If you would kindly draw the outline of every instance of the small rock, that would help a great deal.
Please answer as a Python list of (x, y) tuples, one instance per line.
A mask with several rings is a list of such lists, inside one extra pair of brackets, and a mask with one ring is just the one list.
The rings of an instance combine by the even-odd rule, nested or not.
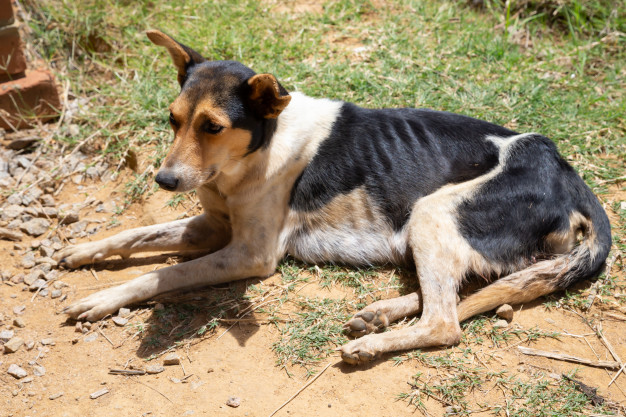
[(7, 206), (2, 209), (2, 218), (6, 220), (7, 219), (13, 219), (18, 217), (24, 212), (24, 208), (21, 206), (17, 204), (12, 204), (8, 206)]
[(26, 308), (25, 304), (20, 306), (16, 306), (13, 308), (13, 312), (14, 314), (19, 315), (23, 314)]
[(215, 371), (214, 370), (213, 368), (208, 368), (207, 371), (207, 373), (211, 373)]
[(47, 281), (46, 281), (43, 279), (38, 279), (30, 285), (29, 288), (30, 291), (35, 291), (44, 289), (47, 285)]
[(128, 319), (117, 316), (113, 317), (112, 316), (112, 321), (118, 326), (122, 327), (126, 325), (128, 323)]
[(156, 365), (146, 366), (146, 373), (151, 374), (157, 374), (162, 372), (166, 369), (162, 366)]
[(509, 323), (505, 320), (502, 319), (497, 321), (493, 324), (493, 328), (504, 328), (508, 327)]
[(109, 391), (109, 389), (108, 388), (104, 388), (102, 389), (97, 391), (89, 395), (91, 399), (96, 399), (108, 393)]
[(50, 226), (50, 222), (46, 219), (42, 218), (34, 218), (24, 223), (20, 226), (20, 230), (29, 235), (37, 237), (43, 234), (48, 230)]
[(51, 293), (51, 298), (54, 299), (58, 298), (62, 296), (62, 290), (60, 290), (56, 289), (58, 290), (53, 290)]
[(119, 317), (126, 318), (130, 315), (130, 309), (126, 308), (120, 308), (118, 314)]
[(0, 331), (0, 341), (4, 343), (6, 343), (7, 342), (13, 338), (15, 334), (14, 331), (10, 330), (2, 330), (4, 331)]
[(43, 271), (39, 269), (37, 269), (32, 271), (24, 277), (23, 282), (27, 285), (31, 285), (37, 281), (38, 279), (42, 279), (46, 276), (45, 275)]
[(83, 322), (83, 328), (89, 330), (91, 329), (92, 325), (92, 323), (90, 322)]
[(40, 339), (40, 343), (45, 346), (54, 346), (55, 344), (55, 343), (54, 339), (50, 338)]
[(54, 249), (48, 246), (41, 246), (39, 249), (40, 254), (44, 257), (51, 258), (55, 251)]
[(45, 264), (52, 265), (56, 266), (58, 264), (51, 258), (47, 257), (37, 258), (36, 263), (38, 265)]
[(83, 331), (83, 329), (82, 322), (78, 321), (75, 325), (75, 332), (80, 333), (84, 332)]
[(95, 341), (98, 337), (98, 333), (96, 333), (94, 332), (85, 337), (85, 342), (91, 342)]
[(35, 256), (33, 252), (27, 252), (22, 258), (21, 264), (24, 268), (29, 269), (35, 266)]
[(55, 281), (53, 285), (54, 288), (57, 289), (61, 289), (65, 287), (69, 286), (69, 285), (62, 281)]
[(48, 288), (45, 287), (39, 291), (38, 295), (43, 298), (47, 297), (49, 295), (49, 291)]
[(56, 204), (53, 196), (49, 194), (45, 194), (40, 197), (40, 201), (41, 201), (43, 207), (55, 207)]
[(231, 397), (227, 400), (226, 405), (227, 405), (234, 408), (239, 407), (241, 403), (241, 401), (239, 397)]
[(13, 321), (13, 325), (19, 328), (23, 328), (25, 327), (25, 323), (23, 319), (20, 317), (16, 317)]
[(49, 396), (50, 401), (51, 400), (54, 400), (59, 398), (65, 394), (62, 392), (54, 394), (53, 394)]
[(13, 241), (21, 241), (23, 238), (23, 234), (17, 231), (11, 230), (4, 228), (0, 227), (0, 239), (3, 239)]
[(32, 340), (28, 340), (27, 342), (26, 340), (25, 347), (27, 351), (29, 351), (33, 349), (35, 345), (35, 342)]
[(44, 367), (35, 365), (34, 367), (33, 365), (33, 374), (38, 377), (45, 375), (46, 371)]
[(19, 337), (14, 337), (4, 344), (5, 353), (13, 353), (17, 351), (24, 343), (23, 339)]
[(507, 322), (511, 322), (513, 318), (513, 314), (514, 312), (511, 306), (507, 304), (504, 304), (499, 307), (496, 311), (496, 315), (501, 318), (506, 320)]
[(167, 355), (166, 355), (163, 360), (163, 365), (168, 366), (173, 365), (177, 365), (180, 363), (180, 359), (178, 355), (175, 353), (171, 353)]
[(73, 211), (68, 211), (68, 212), (60, 214), (59, 215), (59, 225), (65, 225), (74, 223), (78, 222), (79, 218), (79, 214), (77, 212)]
[(11, 364), (8, 369), (7, 373), (17, 379), (21, 379), (26, 377), (28, 375), (26, 371), (17, 365), (15, 364)]

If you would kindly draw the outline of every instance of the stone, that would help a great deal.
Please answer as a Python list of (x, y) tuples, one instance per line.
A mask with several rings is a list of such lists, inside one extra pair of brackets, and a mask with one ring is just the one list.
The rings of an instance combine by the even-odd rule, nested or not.
[(43, 193), (43, 192), (40, 188), (35, 186), (36, 187), (29, 188), (24, 194), (22, 198), (22, 203), (24, 206), (28, 206), (36, 200), (40, 199), (39, 198)]
[(23, 282), (27, 285), (31, 285), (36, 281), (39, 279), (43, 279), (45, 277), (45, 273), (41, 270), (37, 269), (32, 271), (24, 277)]
[(17, 315), (19, 315), (23, 314), (26, 308), (26, 306), (25, 305), (21, 305), (19, 306), (15, 306), (13, 309), (13, 313)]
[(231, 397), (227, 399), (226, 405), (228, 405), (230, 407), (236, 408), (240, 406), (241, 402), (241, 401), (239, 397)]
[(129, 308), (120, 308), (118, 312), (118, 316), (123, 318), (127, 318), (130, 314), (131, 312)]
[(32, 283), (29, 287), (29, 290), (32, 291), (42, 290), (47, 287), (47, 281), (46, 281), (43, 279), (37, 279), (36, 281)]
[(37, 365), (33, 366), (33, 374), (38, 377), (45, 375), (46, 371), (46, 369), (42, 366)]
[[(7, 81), (12, 78), (7, 75), (13, 75), (17, 78), (26, 71), (27, 66), (26, 59), (24, 52), (24, 46), (18, 30), (19, 24), (14, 22), (13, 14), (11, 11), (11, 17), (5, 19), (4, 16), (10, 14), (5, 9), (0, 13), (3, 17), (1, 20), (6, 23), (0, 27), (0, 67), (2, 67), (2, 77), (0, 81), (9, 85)], [(1, 123), (0, 127), (8, 129), (11, 127), (6, 123)], [(19, 101), (19, 95), (12, 98)], [(9, 3), (7, 8), (11, 9), (11, 4)], [(1, 109), (6, 110), (5, 108), (0, 106)]]
[(94, 332), (85, 337), (84, 341), (87, 342), (92, 342), (96, 340), (98, 336), (98, 334)]
[(35, 237), (39, 236), (43, 234), (48, 230), (50, 226), (50, 222), (46, 219), (42, 218), (35, 218), (24, 223), (20, 226), (20, 230), (27, 234)]
[(53, 196), (49, 194), (45, 194), (40, 197), (40, 201), (43, 207), (55, 207), (56, 203)]
[(29, 269), (35, 266), (35, 256), (33, 252), (28, 252), (22, 257), (21, 264), (24, 268)]
[(507, 304), (505, 304), (501, 306), (496, 310), (496, 315), (501, 318), (507, 320), (505, 321), (510, 322), (512, 321), (514, 312), (511, 306)]
[(60, 393), (56, 393), (49, 396), (49, 400), (55, 400), (59, 398), (65, 394), (62, 392), (58, 392)]
[(3, 330), (1, 331), (0, 332), (0, 341), (4, 343), (8, 342), (10, 340), (14, 337), (15, 333), (13, 330)]
[(23, 238), (23, 234), (19, 232), (14, 230), (10, 230), (6, 228), (0, 227), (0, 239), (12, 241), (21, 241)]
[(118, 326), (122, 327), (126, 325), (128, 323), (128, 319), (117, 316), (113, 317), (112, 316), (112, 321)]
[(20, 379), (25, 378), (28, 374), (24, 369), (15, 364), (11, 364), (8, 369), (7, 373), (17, 379)]
[(166, 369), (162, 366), (156, 365), (151, 365), (146, 367), (146, 373), (151, 374), (157, 374), (162, 372)]
[(47, 257), (42, 257), (44, 258), (40, 258), (36, 259), (36, 264), (39, 265), (45, 264), (57, 266), (57, 262), (51, 258)]
[(54, 346), (55, 344), (55, 343), (54, 339), (50, 338), (43, 338), (45, 339), (41, 339), (40, 342), (43, 346)]
[(166, 355), (163, 360), (163, 365), (167, 366), (176, 365), (180, 364), (180, 360), (179, 356), (175, 353), (171, 353), (167, 355)]
[(53, 299), (60, 298), (62, 295), (62, 290), (56, 289), (51, 292), (51, 298)]
[(14, 353), (19, 350), (24, 343), (23, 339), (19, 337), (14, 337), (8, 341), (4, 344), (4, 347), (5, 353)]
[(25, 327), (25, 323), (23, 319), (20, 317), (16, 317), (13, 321), (13, 325), (17, 327), (18, 328), (23, 328)]
[(493, 328), (504, 328), (508, 327), (509, 323), (505, 320), (502, 319), (497, 321), (493, 324)]
[(54, 249), (49, 246), (41, 246), (39, 249), (40, 254), (44, 257), (51, 258), (53, 255), (55, 251)]
[(104, 388), (102, 389), (97, 391), (89, 395), (91, 399), (96, 399), (108, 393), (109, 391), (109, 389), (108, 388)]
[(59, 214), (59, 225), (66, 225), (78, 222), (79, 218), (79, 216), (78, 212), (73, 211), (69, 211), (64, 213)]
[(33, 349), (35, 345), (35, 342), (33, 340), (29, 340), (25, 342), (25, 347), (27, 351), (29, 351)]

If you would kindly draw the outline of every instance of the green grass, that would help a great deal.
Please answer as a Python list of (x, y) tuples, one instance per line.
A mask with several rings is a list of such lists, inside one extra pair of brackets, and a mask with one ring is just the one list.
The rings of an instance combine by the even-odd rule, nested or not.
[[(71, 136), (66, 123), (56, 132), (51, 146), (71, 148), (82, 139), (94, 135), (83, 150), (105, 157), (114, 164), (137, 165), (136, 154), (147, 159), (147, 168), (160, 166), (171, 141), (167, 108), (178, 92), (175, 70), (166, 51), (151, 44), (143, 33), (150, 28), (159, 28), (212, 59), (237, 59), (259, 72), (271, 72), (291, 91), (351, 101), (367, 107), (426, 107), (460, 113), (502, 124), (520, 132), (535, 131), (551, 137), (571, 164), (613, 212), (614, 254), (626, 254), (626, 214), (615, 194), (625, 190), (626, 126), (626, 6), (623, 0), (485, 0), (482, 9), (469, 6), (470, 1), (391, 1), (329, 0), (316, 10), (295, 13), (272, 2), (223, 0), (174, 2), (93, 0), (27, 0), (22, 2), (30, 17), (31, 45), (50, 65), (61, 84), (69, 83), (70, 97), (86, 99), (88, 104), (70, 122), (79, 126), (80, 137)], [(377, 268), (360, 270), (331, 266), (319, 268), (288, 259), (280, 265), (281, 287), (252, 286), (242, 294), (229, 293), (225, 300), (202, 300), (203, 309), (185, 304), (168, 305), (142, 328), (147, 357), (187, 339), (213, 334), (220, 318), (237, 315), (256, 303), (275, 300), (255, 310), (280, 331), (274, 349), (278, 364), (288, 369), (302, 365), (309, 372), (338, 345), (346, 341), (339, 328), (351, 313), (394, 290), (404, 293), (411, 290), (401, 271)], [(596, 412), (572, 385), (543, 379), (536, 385), (511, 373), (492, 373), (479, 366), (470, 365), (467, 358), (477, 347), (496, 348), (559, 335), (539, 329), (492, 329), (493, 317), (481, 316), (465, 323), (463, 341), (460, 347), (435, 353), (411, 352), (393, 358), (398, 364), (415, 359), (424, 367), (445, 370), (457, 379), (426, 380), (423, 373), (410, 380), (410, 391), (400, 396), (420, 408), (429, 397), (464, 414), (490, 406), (490, 413), (502, 415), (569, 415)], [(126, 204), (115, 213), (120, 215), (129, 204), (154, 189), (151, 169), (135, 172), (126, 184)], [(588, 293), (577, 289), (549, 297), (544, 307), (584, 309)], [(468, 400), (480, 382), (506, 392), (509, 403), (477, 404)], [(353, 295), (347, 300), (298, 296), (297, 289), (310, 284), (329, 291), (336, 287)], [(624, 292), (624, 280), (614, 273), (599, 287), (597, 303), (615, 301), (615, 292)], [(174, 195), (168, 205), (184, 204), (186, 196)], [(623, 270), (624, 258), (616, 260), (614, 271)]]

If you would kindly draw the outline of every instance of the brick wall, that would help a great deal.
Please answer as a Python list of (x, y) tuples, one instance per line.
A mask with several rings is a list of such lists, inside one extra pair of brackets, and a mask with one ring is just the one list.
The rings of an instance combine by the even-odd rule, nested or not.
[(52, 75), (46, 70), (28, 70), (22, 42), (18, 29), (19, 25), (15, 18), (11, 0), (0, 0), (0, 127), (9, 130), (32, 126), (37, 121), (47, 121), (55, 118), (59, 115), (60, 104), (57, 90)]

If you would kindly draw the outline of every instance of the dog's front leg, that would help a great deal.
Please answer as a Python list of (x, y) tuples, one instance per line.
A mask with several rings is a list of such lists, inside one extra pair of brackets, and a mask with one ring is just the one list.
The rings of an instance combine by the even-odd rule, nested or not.
[(227, 244), (230, 239), (230, 227), (225, 221), (210, 217), (205, 214), (190, 218), (128, 230), (107, 238), (97, 241), (84, 243), (67, 247), (55, 254), (55, 260), (62, 266), (73, 268), (103, 260), (115, 254), (126, 258), (135, 253), (151, 251), (175, 251), (179, 252), (205, 250), (210, 251), (218, 250)]
[(64, 312), (73, 318), (93, 321), (113, 313), (123, 306), (142, 301), (168, 291), (222, 283), (257, 276), (267, 276), (274, 272), (280, 256), (275, 250), (267, 250), (272, 246), (254, 245), (238, 240), (232, 242), (222, 249), (209, 255), (186, 262), (151, 272), (130, 281), (119, 286), (95, 293), (81, 300), (66, 308)]

